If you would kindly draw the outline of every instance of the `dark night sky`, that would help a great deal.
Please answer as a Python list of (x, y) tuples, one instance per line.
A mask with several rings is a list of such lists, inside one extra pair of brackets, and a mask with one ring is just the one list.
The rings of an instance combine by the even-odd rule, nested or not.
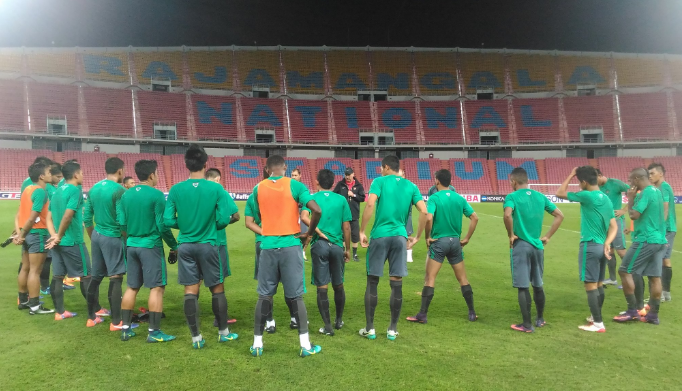
[(26, 46), (37, 47), (54, 46), (110, 47), (117, 46), (191, 46), (253, 45), (255, 40), (259, 45), (321, 46), (400, 46), (435, 47), (498, 48), (656, 53), (682, 53), (682, 0), (609, 0), (439, 1), (373, 0), (357, 1), (308, 0), (304, 1), (266, 0), (215, 1), (197, 0), (0, 0), (0, 46)]

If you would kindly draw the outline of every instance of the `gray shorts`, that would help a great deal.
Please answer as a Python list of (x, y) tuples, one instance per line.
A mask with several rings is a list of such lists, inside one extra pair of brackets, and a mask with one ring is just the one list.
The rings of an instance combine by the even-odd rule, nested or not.
[(256, 243), (255, 241), (255, 251), (254, 272), (254, 280), (258, 280), (259, 260), (260, 255), (261, 251), (261, 243), (257, 241)]
[(383, 276), (384, 263), (388, 260), (389, 266), (389, 275), (392, 277), (404, 277), (408, 275), (407, 269), (406, 238), (402, 236), (391, 236), (371, 239), (368, 247), (366, 258), (367, 275), (380, 277)]
[(331, 282), (333, 286), (337, 286), (343, 284), (345, 267), (344, 252), (343, 248), (324, 240), (320, 239), (311, 247), (312, 265), (312, 284), (319, 286), (327, 285)]
[(91, 275), (91, 260), (85, 244), (79, 244), (72, 246), (63, 246), (59, 245), (54, 248), (52, 252), (52, 261), (53, 275), (55, 276), (82, 277), (87, 277)]
[(273, 249), (261, 249), (258, 263), (258, 286), (257, 291), (259, 295), (266, 296), (275, 296), (279, 282), (281, 282), (283, 286), (285, 298), (295, 298), (301, 296), (305, 293), (305, 282), (303, 253), (300, 245)]
[(591, 242), (581, 242), (579, 246), (579, 254), (578, 258), (579, 264), (579, 271), (580, 281), (594, 283), (603, 281), (605, 277), (605, 273), (607, 265), (607, 260), (604, 254), (604, 245), (589, 241)]
[(359, 243), (360, 239), (359, 233), (360, 233), (359, 221), (357, 220), (353, 220), (350, 222), (351, 234), (351, 242), (354, 243)]
[(227, 268), (226, 259), (220, 260), (218, 247), (207, 243), (181, 243), (178, 248), (178, 281), (180, 285), (188, 286), (198, 284), (203, 278), (205, 287), (212, 287), (224, 282), (225, 273)]
[(623, 250), (627, 248), (626, 244), (626, 240), (624, 232), (624, 216), (616, 218), (617, 226), (617, 231), (616, 236), (612, 243), (611, 242), (611, 247), (617, 250)]
[(31, 233), (29, 232), (26, 236), (24, 241), (22, 245), (22, 251), (30, 254), (45, 253), (48, 251), (45, 248), (45, 243), (49, 236), (43, 234), (37, 233)]
[(126, 258), (124, 240), (120, 237), (108, 237), (94, 230), (91, 239), (92, 265), (92, 276), (96, 278), (118, 275), (124, 275), (126, 272)]
[(224, 270), (226, 270), (225, 274), (225, 278), (231, 276), (231, 272), (229, 259), (229, 255), (227, 249), (227, 245), (219, 245), (218, 248), (221, 265), (222, 263), (225, 267)]
[(527, 242), (519, 239), (514, 242), (513, 248), (510, 250), (511, 260), (510, 258), (513, 288), (528, 288), (532, 285), (534, 287), (543, 287), (544, 257), (544, 250), (538, 249)]
[(129, 288), (138, 289), (142, 287), (150, 288), (162, 287), (167, 285), (167, 277), (166, 262), (163, 247), (148, 248), (138, 247), (127, 247), (127, 284)]
[(671, 259), (672, 252), (676, 234), (676, 232), (667, 232), (666, 235), (666, 239), (668, 243), (664, 254), (663, 259)]
[(666, 244), (656, 244), (633, 242), (622, 261), (619, 271), (631, 274), (636, 274), (649, 277), (660, 277), (662, 272), (662, 261), (666, 248)]
[(429, 257), (438, 263), (442, 263), (446, 257), (451, 265), (455, 265), (463, 261), (463, 251), (458, 237), (443, 237), (438, 239), (429, 246)]

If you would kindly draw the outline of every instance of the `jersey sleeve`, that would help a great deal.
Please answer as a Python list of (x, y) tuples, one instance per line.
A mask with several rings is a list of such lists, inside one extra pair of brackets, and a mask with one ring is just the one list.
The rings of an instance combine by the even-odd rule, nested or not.
[(557, 209), (557, 206), (551, 201), (546, 197), (544, 203), (545, 201), (544, 209), (546, 212), (551, 214), (552, 213)]
[(515, 202), (514, 198), (512, 194), (510, 194), (505, 197), (505, 200), (503, 204), (503, 209), (507, 208), (508, 207), (512, 209), (513, 211), (515, 208)]
[(312, 200), (312, 196), (307, 188), (303, 183), (291, 179), (290, 183), (290, 187), (292, 195), (295, 201), (301, 205), (306, 206), (309, 201)]
[(343, 222), (347, 222), (352, 221), (352, 216), (351, 211), (349, 205), (349, 203), (345, 201), (345, 199), (344, 197), (343, 204)]
[(177, 212), (175, 203), (174, 198), (174, 192), (172, 187), (168, 196), (168, 197), (163, 214), (163, 221), (166, 227), (178, 229), (177, 218)]
[(621, 193), (626, 192), (629, 190), (629, 186), (627, 184), (620, 180), (616, 180), (617, 187), (619, 192)]
[(47, 195), (45, 189), (39, 188), (34, 190), (31, 196), (32, 206), (32, 211), (37, 212), (41, 212), (44, 206), (47, 201)]
[(663, 201), (667, 203), (673, 202), (674, 204), (674, 196), (672, 190), (672, 189), (668, 183), (664, 183), (662, 187), (662, 193)]
[[(87, 199), (84, 206), (84, 210), (83, 219), (85, 227), (92, 227), (94, 223), (94, 209), (91, 197), (88, 197), (88, 201)], [(68, 209), (68, 204), (67, 207)]]
[(467, 218), (471, 216), (471, 215), (475, 213), (474, 209), (471, 206), (462, 196), (462, 201), (464, 205), (463, 209), (463, 213)]
[(127, 219), (126, 208), (127, 200), (125, 197), (121, 197), (120, 206), (120, 211), (117, 207), (117, 212), (116, 219), (118, 224), (122, 227), (126, 227), (127, 225)]
[(651, 201), (651, 196), (649, 191), (642, 191), (640, 194), (639, 200), (636, 199), (635, 202), (633, 209), (641, 214), (642, 213), (646, 210), (649, 204), (652, 200)]
[(164, 216), (166, 205), (166, 201), (164, 196), (161, 192), (156, 200), (155, 205), (155, 220), (157, 228), (163, 240), (169, 247), (173, 251), (177, 250), (178, 244), (171, 230), (171, 228), (166, 225), (164, 220)]
[(380, 198), (381, 194), (382, 181), (380, 176), (379, 178), (375, 178), (370, 185), (369, 194), (373, 194)]
[(229, 223), (231, 219), (232, 214), (236, 213), (238, 210), (234, 202), (229, 194), (219, 185), (217, 185), (218, 191), (218, 197), (216, 205), (216, 228), (220, 230), (224, 229)]
[(245, 213), (244, 211), (245, 216), (254, 217), (255, 219), (254, 208), (253, 204), (254, 202), (254, 194), (252, 193), (247, 200), (245, 207)]
[(79, 206), (82, 199), (82, 192), (77, 189), (79, 188), (73, 187), (72, 187), (67, 194), (66, 209), (77, 211)]
[(413, 205), (416, 205), (418, 202), (423, 201), (423, 198), (419, 189), (417, 185), (415, 184), (411, 184), (413, 185), (412, 202)]
[(569, 201), (578, 202), (582, 203), (588, 200), (588, 199), (589, 198), (584, 196), (586, 195), (584, 191), (579, 191), (581, 192), (568, 192), (567, 194), (567, 198)]
[(435, 214), (437, 208), (435, 198), (433, 197), (429, 197), (427, 201), (427, 213), (430, 214)]

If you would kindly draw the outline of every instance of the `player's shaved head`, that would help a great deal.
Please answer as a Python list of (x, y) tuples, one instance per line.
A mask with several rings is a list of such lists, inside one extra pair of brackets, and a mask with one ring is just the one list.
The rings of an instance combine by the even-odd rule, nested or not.
[(211, 180), (221, 177), (221, 173), (219, 169), (215, 168), (210, 168), (206, 171), (205, 176), (205, 178)]
[(264, 179), (270, 178), (269, 177), (270, 175), (268, 170), (267, 167), (264, 167), (262, 172), (263, 178)]
[(636, 168), (631, 171), (629, 176), (629, 180), (631, 185), (637, 188), (638, 190), (642, 190), (650, 184), (647, 170), (643, 168)]
[(279, 155), (272, 155), (267, 159), (266, 163), (266, 167), (270, 170), (268, 171), (272, 171), (273, 168), (280, 167), (284, 165), (285, 165), (285, 161), (283, 157)]
[(527, 172), (524, 168), (520, 167), (515, 167), (512, 171), (509, 176), (509, 179), (515, 182), (520, 185), (524, 185), (528, 183), (528, 177)]

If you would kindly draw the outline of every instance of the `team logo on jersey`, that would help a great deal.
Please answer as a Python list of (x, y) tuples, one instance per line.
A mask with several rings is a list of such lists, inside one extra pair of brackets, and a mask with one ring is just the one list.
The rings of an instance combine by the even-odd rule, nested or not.
[(141, 189), (139, 186), (137, 189), (136, 187), (136, 191), (140, 191)]
[(527, 195), (531, 195), (531, 192), (529, 191), (526, 192)]
[(193, 185), (196, 189), (197, 188), (199, 183), (193, 183)]
[(397, 181), (400, 181), (402, 179), (400, 178), (396, 178)]
[(323, 194), (327, 197), (329, 197), (329, 193), (327, 193)]
[(449, 198), (451, 195), (451, 193), (446, 193), (446, 194)]

